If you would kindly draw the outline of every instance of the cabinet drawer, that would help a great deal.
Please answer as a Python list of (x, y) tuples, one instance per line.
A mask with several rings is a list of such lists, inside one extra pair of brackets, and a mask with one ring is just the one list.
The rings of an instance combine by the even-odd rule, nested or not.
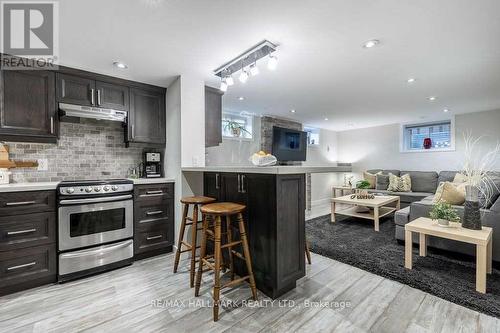
[(173, 245), (173, 239), (171, 238), (172, 232), (169, 232), (169, 226), (164, 224), (162, 226), (161, 222), (157, 222), (149, 227), (155, 230), (143, 231), (139, 231), (135, 233), (134, 243), (135, 249), (135, 254), (137, 254), (153, 250), (164, 248)]
[(137, 202), (135, 206), (135, 220), (138, 225), (146, 224), (154, 221), (163, 220), (168, 221), (172, 218), (173, 204), (172, 200), (161, 200), (160, 203), (148, 201)]
[(55, 211), (55, 191), (34, 191), (30, 192), (20, 192), (0, 193), (0, 216), (15, 215), (33, 213)]
[(56, 251), (55, 244), (50, 245), (34, 247), (18, 250), (0, 252), (0, 290), (4, 290), (5, 287), (22, 283), (27, 284), (32, 280), (50, 277), (56, 275)]
[(17, 215), (2, 217), (0, 217), (0, 251), (5, 251), (22, 248), (47, 244), (55, 243), (56, 216), (54, 212), (47, 212), (45, 213), (40, 213), (24, 215)]
[(174, 192), (173, 194), (174, 189), (173, 184), (153, 184), (149, 185), (135, 185), (135, 200), (140, 201), (144, 201), (149, 200), (158, 202), (164, 199), (169, 198), (174, 198)]

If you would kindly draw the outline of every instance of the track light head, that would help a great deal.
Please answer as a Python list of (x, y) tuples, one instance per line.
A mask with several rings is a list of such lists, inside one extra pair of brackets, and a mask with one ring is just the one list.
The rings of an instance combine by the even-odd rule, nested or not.
[(276, 56), (271, 54), (270, 53), (268, 63), (267, 65), (269, 70), (275, 70), (277, 68), (277, 64), (278, 60)]
[(256, 65), (256, 63), (255, 63), (250, 66), (250, 74), (253, 76), (255, 76), (259, 74), (259, 69)]
[(221, 91), (226, 92), (228, 88), (228, 85), (225, 79), (223, 79), (221, 80), (220, 89)]
[(239, 75), (239, 80), (241, 83), (245, 83), (248, 80), (249, 76), (247, 70), (243, 69), (241, 72), (240, 77)]

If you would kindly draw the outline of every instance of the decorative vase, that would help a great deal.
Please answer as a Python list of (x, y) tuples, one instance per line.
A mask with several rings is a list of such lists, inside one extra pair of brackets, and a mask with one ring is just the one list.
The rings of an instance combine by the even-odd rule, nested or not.
[(430, 149), (432, 146), (432, 142), (431, 138), (425, 138), (423, 142), (423, 145), (424, 149)]
[(441, 226), (445, 226), (445, 227), (449, 226), (450, 222), (448, 220), (442, 219), (438, 219), (438, 224)]
[(475, 230), (482, 230), (481, 220), (479, 198), (479, 190), (477, 186), (467, 185), (465, 188), (466, 191), (464, 209), (464, 217), (462, 223), (462, 227), (465, 228)]

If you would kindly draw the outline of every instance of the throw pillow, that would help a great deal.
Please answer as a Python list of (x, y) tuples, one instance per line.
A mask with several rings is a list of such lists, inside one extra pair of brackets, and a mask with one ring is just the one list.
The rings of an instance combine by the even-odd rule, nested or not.
[(376, 187), (376, 175), (381, 174), (381, 172), (379, 172), (376, 174), (372, 174), (368, 172), (364, 171), (366, 172), (363, 172), (363, 177), (365, 181), (366, 181), (371, 184), (370, 185), (369, 189), (375, 189)]
[(389, 181), (389, 177), (388, 175), (380, 174), (376, 174), (376, 187), (374, 187), (378, 190), (386, 190), (388, 189)]
[(456, 173), (454, 179), (453, 178), (453, 183), (463, 183), (467, 182), (467, 180), (466, 176), (461, 173)]
[(410, 192), (411, 190), (411, 179), (409, 174), (404, 174), (404, 175), (400, 177), (396, 176), (391, 173), (389, 175), (389, 185), (387, 189), (390, 191), (397, 192)]
[(461, 183), (441, 182), (436, 191), (433, 201), (434, 205), (435, 203), (444, 202), (453, 205), (462, 205), (465, 201), (465, 183)]

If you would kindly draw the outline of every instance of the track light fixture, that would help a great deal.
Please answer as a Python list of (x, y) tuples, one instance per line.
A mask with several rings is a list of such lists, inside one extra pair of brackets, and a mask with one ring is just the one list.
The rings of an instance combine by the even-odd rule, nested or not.
[(237, 57), (223, 65), (214, 71), (215, 75), (219, 76), (221, 79), (220, 91), (227, 91), (228, 87), (234, 84), (234, 80), (232, 76), (235, 73), (241, 71), (241, 72), (238, 78), (241, 83), (245, 83), (248, 79), (250, 75), (255, 76), (259, 74), (259, 69), (256, 62), (261, 58), (268, 57), (268, 68), (273, 71), (277, 66), (277, 57), (273, 54), (278, 46), (266, 40), (265, 40), (244, 52)]

